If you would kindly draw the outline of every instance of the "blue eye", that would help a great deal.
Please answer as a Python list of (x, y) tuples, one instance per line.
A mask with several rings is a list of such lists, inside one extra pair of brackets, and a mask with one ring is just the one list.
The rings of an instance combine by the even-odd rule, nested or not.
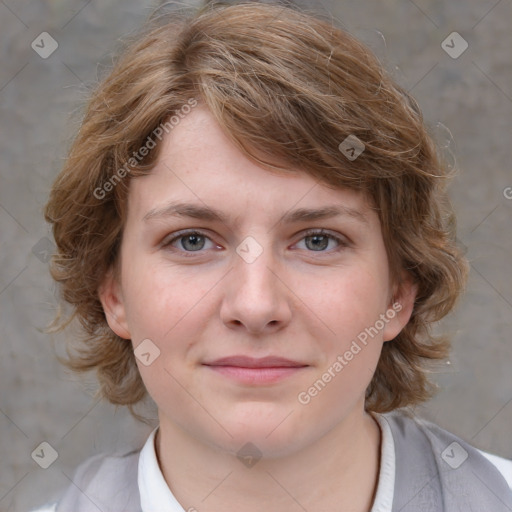
[[(330, 241), (334, 240), (337, 244), (338, 249), (340, 248), (347, 247), (348, 243), (343, 239), (337, 236), (327, 232), (323, 230), (310, 230), (305, 233), (305, 237), (301, 240), (309, 240), (313, 243), (307, 248), (313, 247), (312, 252), (336, 252), (337, 248), (333, 251), (324, 251), (323, 249), (327, 248)], [(307, 242), (305, 246), (308, 246)]]
[(180, 247), (182, 249), (186, 252), (200, 252), (204, 248), (205, 244), (205, 240), (210, 240), (206, 235), (201, 232), (197, 231), (186, 231), (177, 233), (173, 238), (167, 241), (163, 245), (163, 247), (168, 247), (172, 245), (175, 241), (181, 240)]
[[(202, 253), (208, 240), (214, 245), (210, 238), (203, 232), (196, 230), (186, 230), (177, 233), (171, 238), (162, 242), (162, 247), (170, 250), (174, 252), (181, 252), (185, 257), (194, 256), (194, 253)], [(311, 229), (306, 232), (300, 241), (305, 240), (308, 252), (331, 253), (336, 252), (350, 245), (345, 239), (323, 230)], [(335, 249), (327, 251), (325, 250), (333, 240), (338, 245)], [(178, 247), (174, 246), (175, 242), (179, 242)]]

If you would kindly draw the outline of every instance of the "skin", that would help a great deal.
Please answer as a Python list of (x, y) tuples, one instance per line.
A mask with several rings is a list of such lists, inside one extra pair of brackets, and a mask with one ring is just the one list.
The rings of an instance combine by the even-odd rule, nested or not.
[[(374, 418), (364, 410), (364, 394), (377, 365), (383, 343), (395, 338), (410, 318), (416, 290), (405, 274), (400, 288), (391, 283), (387, 257), (378, 216), (359, 193), (327, 187), (301, 171), (274, 174), (250, 161), (231, 143), (206, 109), (199, 105), (166, 136), (157, 165), (149, 175), (130, 181), (128, 212), (122, 240), (119, 281), (109, 272), (99, 292), (111, 329), (136, 347), (147, 338), (160, 349), (160, 354), (148, 367), (136, 360), (145, 386), (158, 407), (160, 424), (156, 444), (158, 459), (166, 482), (186, 511), (190, 506), (203, 512), (224, 510), (273, 511), (333, 510), (370, 511), (378, 482), (380, 447), (380, 430)], [(242, 384), (215, 372), (201, 363), (237, 354), (259, 357), (273, 355), (295, 359), (308, 366), (275, 384), (261, 385)], [(298, 394), (312, 386), (364, 329), (371, 326), (398, 301), (403, 308), (384, 327), (306, 406), (298, 401)], [(163, 207), (172, 199), (220, 209), (230, 218), (225, 222), (168, 216), (142, 220), (149, 211)], [(349, 215), (288, 224), (278, 222), (282, 215), (297, 208), (319, 208), (333, 204), (361, 212), (366, 222)], [(263, 252), (250, 264), (235, 251), (247, 236), (253, 237)], [(237, 457), (237, 451), (249, 441), (257, 447), (262, 457), (253, 467), (246, 467)], [(331, 238), (317, 243), (303, 231), (324, 229), (343, 240), (343, 246)], [(204, 236), (192, 240), (184, 235), (170, 243), (174, 233), (184, 229), (199, 229)]]

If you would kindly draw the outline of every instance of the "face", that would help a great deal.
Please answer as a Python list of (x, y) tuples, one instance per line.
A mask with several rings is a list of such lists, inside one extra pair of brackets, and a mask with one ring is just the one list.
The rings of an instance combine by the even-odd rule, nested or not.
[[(131, 180), (127, 216), (121, 248), (120, 280), (108, 275), (100, 294), (111, 328), (144, 355), (136, 360), (145, 386), (158, 407), (161, 429), (168, 425), (178, 426), (198, 441), (233, 453), (249, 440), (274, 456), (289, 454), (313, 443), (353, 414), (363, 415), (364, 393), (374, 373), (383, 343), (396, 337), (409, 318), (413, 299), (410, 287), (395, 288), (391, 285), (387, 258), (378, 217), (358, 192), (329, 188), (300, 171), (274, 174), (252, 163), (230, 143), (207, 110), (198, 106), (167, 135), (156, 168), (147, 176)], [(313, 215), (311, 211), (324, 210), (324, 215)]]

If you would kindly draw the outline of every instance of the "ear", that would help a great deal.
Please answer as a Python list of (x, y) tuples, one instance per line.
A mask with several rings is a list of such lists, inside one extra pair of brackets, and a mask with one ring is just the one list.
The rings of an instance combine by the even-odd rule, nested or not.
[(402, 330), (407, 324), (412, 314), (415, 300), (417, 295), (418, 286), (413, 280), (412, 276), (404, 270), (399, 284), (395, 286), (395, 291), (389, 304), (386, 315), (389, 319), (385, 326), (383, 333), (383, 340), (386, 342), (394, 339)]
[(125, 339), (131, 339), (131, 337), (126, 320), (126, 312), (120, 285), (114, 275), (112, 267), (107, 273), (98, 291), (99, 297), (103, 307), (109, 326), (115, 334)]

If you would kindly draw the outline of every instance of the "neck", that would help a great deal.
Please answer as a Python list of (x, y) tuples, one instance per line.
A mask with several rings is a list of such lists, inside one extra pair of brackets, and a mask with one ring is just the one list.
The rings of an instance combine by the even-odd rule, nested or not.
[(378, 483), (381, 435), (377, 422), (369, 413), (361, 412), (350, 416), (314, 443), (299, 451), (285, 457), (270, 459), (263, 458), (251, 467), (245, 467), (236, 456), (202, 443), (165, 417), (161, 417), (155, 445), (158, 459), (164, 478), (175, 497), (186, 510), (199, 510), (203, 512), (243, 510), (247, 512), (259, 512), (264, 508), (266, 512), (277, 512), (287, 508), (291, 510), (348, 510), (356, 512), (370, 512), (373, 503)]

